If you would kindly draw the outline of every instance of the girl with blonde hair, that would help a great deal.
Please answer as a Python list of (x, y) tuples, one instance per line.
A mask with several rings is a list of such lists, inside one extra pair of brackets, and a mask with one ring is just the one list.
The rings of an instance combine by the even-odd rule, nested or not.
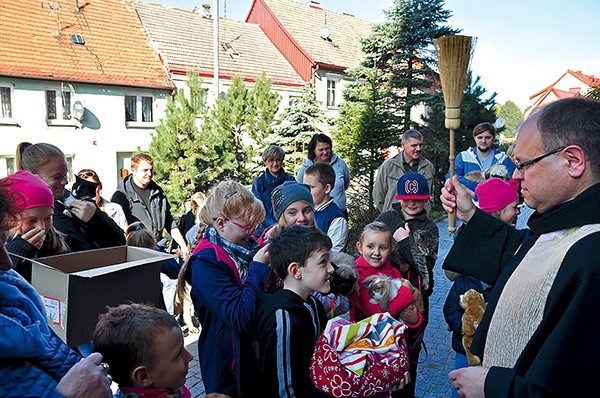
[(199, 360), (206, 391), (215, 392), (235, 397), (257, 396), (253, 386), (256, 381), (257, 361), (252, 349), (252, 328), (260, 292), (264, 291), (269, 270), (268, 245), (261, 249), (253, 235), (265, 216), (265, 210), (261, 202), (253, 196), (251, 192), (238, 182), (228, 180), (218, 184), (208, 196), (205, 204), (200, 211), (200, 220), (206, 227), (202, 238), (197, 245), (184, 270), (180, 273), (191, 286), (191, 296), (202, 330), (198, 342)]
[(16, 165), (18, 170), (25, 170), (37, 175), (49, 185), (54, 197), (54, 204), (53, 221), (56, 229), (65, 235), (65, 240), (70, 249), (74, 252), (93, 249), (117, 246), (125, 244), (124, 234), (120, 227), (109, 217), (98, 209), (95, 204), (87, 201), (75, 200), (66, 205), (65, 200), (71, 196), (65, 188), (68, 182), (67, 176), (68, 170), (67, 162), (64, 153), (54, 145), (46, 143), (31, 144), (27, 142), (18, 144), (16, 156)]

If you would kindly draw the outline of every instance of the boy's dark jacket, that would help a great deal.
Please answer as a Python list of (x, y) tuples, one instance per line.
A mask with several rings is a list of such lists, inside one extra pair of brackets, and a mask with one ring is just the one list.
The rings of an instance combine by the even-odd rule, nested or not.
[[(434, 285), (433, 272), (437, 256), (439, 237), (439, 231), (437, 226), (432, 220), (428, 218), (426, 211), (423, 211), (412, 219), (405, 220), (404, 216), (401, 211), (401, 203), (394, 203), (391, 210), (386, 211), (380, 214), (376, 220), (385, 223), (393, 234), (396, 229), (408, 223), (411, 233), (420, 230), (428, 231), (435, 243), (435, 256), (431, 255), (426, 257), (426, 262), (429, 275), (429, 289), (423, 292), (424, 299), (432, 294)], [(411, 247), (410, 238), (406, 238), (396, 244), (395, 250), (390, 257), (391, 262), (397, 266), (400, 261), (407, 262), (410, 266), (410, 281), (415, 287), (420, 286), (420, 281), (416, 264), (411, 251)]]
[(257, 335), (259, 340), (261, 361), (260, 374), (261, 397), (328, 397), (316, 389), (310, 379), (310, 363), (315, 347), (317, 339), (326, 326), (327, 318), (323, 305), (311, 295), (306, 301), (291, 290), (281, 289), (271, 294), (266, 293), (262, 294), (257, 315)]
[[(512, 368), (491, 367), (485, 381), (485, 394), (486, 398), (507, 397), (554, 397), (564, 396), (577, 397), (590, 396), (590, 392), (597, 389), (598, 358), (600, 358), (600, 342), (597, 335), (600, 328), (600, 317), (596, 315), (600, 299), (600, 233), (592, 233), (576, 243), (566, 252), (545, 303), (543, 317), (540, 324)], [(495, 286), (473, 342), (472, 350), (477, 356), (482, 356), (489, 327), (499, 296), (513, 272), (540, 235), (550, 233), (565, 234), (569, 228), (600, 223), (600, 184), (596, 184), (573, 199), (543, 213), (533, 213), (528, 222), (529, 232), (517, 230), (477, 209), (475, 214), (457, 237), (444, 263), (444, 269), (470, 274)]]

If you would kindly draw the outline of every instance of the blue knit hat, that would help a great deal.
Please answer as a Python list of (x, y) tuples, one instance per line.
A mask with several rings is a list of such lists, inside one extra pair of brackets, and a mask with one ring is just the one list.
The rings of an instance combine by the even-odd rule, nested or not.
[(413, 172), (411, 173), (407, 173), (400, 177), (397, 184), (397, 194), (395, 198), (400, 200), (403, 199), (409, 199), (422, 200), (430, 198), (429, 187), (426, 178), (420, 173)]
[(293, 203), (298, 201), (302, 201), (308, 204), (314, 208), (314, 201), (310, 189), (307, 185), (298, 183), (294, 181), (287, 181), (273, 189), (271, 196), (272, 207), (275, 215), (275, 219), (278, 220), (287, 207)]

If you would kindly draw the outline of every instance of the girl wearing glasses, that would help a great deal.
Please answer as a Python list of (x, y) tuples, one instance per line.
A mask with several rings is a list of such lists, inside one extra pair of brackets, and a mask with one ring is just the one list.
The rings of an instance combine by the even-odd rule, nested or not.
[(268, 246), (261, 248), (253, 235), (257, 225), (263, 221), (265, 213), (262, 203), (247, 189), (239, 183), (230, 180), (222, 182), (213, 189), (200, 212), (200, 219), (206, 226), (201, 239), (180, 275), (191, 285), (191, 296), (202, 330), (198, 342), (199, 360), (206, 393), (220, 393), (235, 397), (248, 397), (255, 396), (253, 384), (256, 380), (257, 360), (253, 352), (253, 336), (251, 332), (260, 291), (264, 291), (269, 269)]

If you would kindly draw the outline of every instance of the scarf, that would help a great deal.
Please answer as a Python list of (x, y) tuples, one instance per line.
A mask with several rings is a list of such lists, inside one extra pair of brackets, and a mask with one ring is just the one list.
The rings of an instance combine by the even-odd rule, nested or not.
[(236, 265), (242, 284), (245, 280), (248, 273), (248, 265), (252, 260), (254, 255), (259, 248), (258, 242), (252, 238), (248, 239), (246, 246), (242, 246), (232, 243), (221, 237), (214, 227), (209, 226), (206, 229), (204, 238), (211, 243), (219, 246), (224, 249)]

